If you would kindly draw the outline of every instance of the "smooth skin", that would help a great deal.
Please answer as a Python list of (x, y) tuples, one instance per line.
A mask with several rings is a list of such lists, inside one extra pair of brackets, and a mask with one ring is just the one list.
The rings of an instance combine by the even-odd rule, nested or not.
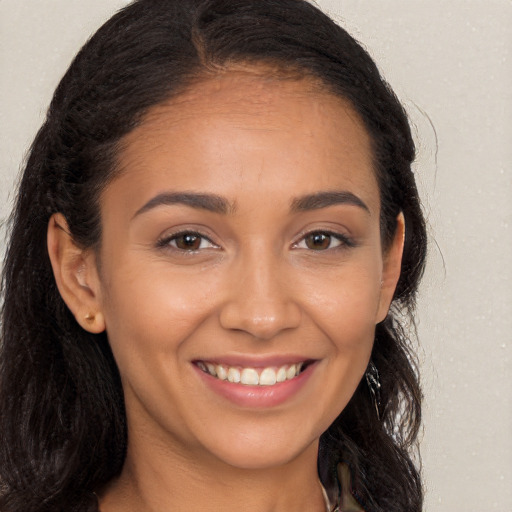
[[(125, 395), (129, 437), (126, 464), (120, 477), (101, 494), (101, 512), (140, 511), (242, 510), (246, 512), (323, 511), (325, 507), (316, 469), (319, 437), (345, 407), (364, 374), (373, 346), (375, 325), (386, 317), (399, 275), (404, 233), (403, 217), (399, 216), (396, 238), (384, 253), (380, 236), (380, 201), (368, 135), (349, 103), (325, 91), (311, 80), (270, 79), (263, 68), (232, 70), (204, 81), (173, 100), (153, 108), (140, 125), (124, 138), (119, 158), (119, 173), (101, 195), (102, 241), (98, 252), (78, 248), (69, 237), (64, 217), (56, 213), (49, 223), (48, 248), (60, 292), (79, 323), (92, 333), (106, 330), (120, 371)], [(279, 405), (267, 407), (242, 406), (217, 393), (196, 365), (197, 361), (221, 361), (228, 359), (303, 359), (313, 361), (305, 384)]]

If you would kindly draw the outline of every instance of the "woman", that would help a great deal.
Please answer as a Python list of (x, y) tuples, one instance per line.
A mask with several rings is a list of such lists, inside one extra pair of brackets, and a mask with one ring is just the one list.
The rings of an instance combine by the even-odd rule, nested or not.
[(412, 311), (425, 256), (425, 229), (411, 167), (414, 149), (406, 115), (365, 51), (342, 29), (308, 3), (295, 0), (137, 0), (108, 21), (83, 48), (58, 87), (45, 122), (33, 144), (20, 187), (4, 269), (0, 401), (2, 511), (224, 510), (235, 507), (243, 511), (322, 510), (420, 511), (422, 499), (420, 478), (411, 454), (420, 421), (420, 389), (404, 329)]

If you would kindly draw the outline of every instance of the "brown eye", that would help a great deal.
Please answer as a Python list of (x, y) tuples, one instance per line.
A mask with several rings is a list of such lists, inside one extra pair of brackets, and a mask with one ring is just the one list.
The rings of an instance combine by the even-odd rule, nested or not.
[(294, 246), (295, 248), (312, 250), (317, 252), (338, 249), (355, 247), (356, 245), (354, 241), (343, 234), (326, 231), (312, 231), (301, 238)]
[(330, 248), (332, 239), (332, 237), (330, 234), (322, 233), (311, 233), (304, 238), (307, 249), (318, 250), (324, 250)]
[(199, 249), (201, 245), (202, 237), (196, 234), (190, 233), (186, 233), (179, 235), (174, 239), (174, 243), (177, 248), (183, 250), (194, 251)]
[(211, 240), (202, 234), (190, 231), (186, 231), (171, 235), (162, 239), (158, 242), (158, 246), (162, 248), (169, 247), (176, 250), (186, 252), (193, 252), (211, 248), (219, 248)]

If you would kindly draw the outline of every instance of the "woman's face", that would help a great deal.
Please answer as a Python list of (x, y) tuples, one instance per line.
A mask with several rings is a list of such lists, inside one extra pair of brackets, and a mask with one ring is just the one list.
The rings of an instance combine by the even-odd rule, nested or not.
[(120, 174), (101, 195), (102, 243), (95, 295), (123, 381), (130, 439), (148, 439), (186, 457), (221, 461), (237, 467), (260, 468), (283, 464), (312, 448), (348, 402), (365, 371), (372, 349), (375, 325), (385, 317), (398, 274), (397, 263), (382, 253), (379, 224), (379, 191), (373, 170), (369, 138), (355, 112), (341, 99), (320, 91), (307, 81), (276, 81), (246, 72), (233, 72), (195, 86), (192, 90), (150, 112), (143, 123), (126, 137), (120, 153)]

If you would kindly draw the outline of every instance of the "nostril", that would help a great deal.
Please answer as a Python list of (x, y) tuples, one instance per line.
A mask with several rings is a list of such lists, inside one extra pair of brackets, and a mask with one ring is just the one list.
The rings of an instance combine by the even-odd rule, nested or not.
[[(229, 284), (226, 288), (225, 302), (221, 305), (220, 314), (220, 322), (223, 328), (233, 330), (244, 331), (259, 339), (268, 339), (273, 337), (282, 330), (297, 327), (301, 320), (301, 311), (296, 302), (296, 295), (288, 277), (282, 271), (277, 275), (281, 268), (278, 261), (267, 261), (265, 256), (260, 256), (258, 261), (251, 259), (240, 259), (235, 270), (231, 276)], [(257, 258), (252, 251), (252, 257)]]
[(250, 301), (231, 302), (223, 307), (220, 316), (220, 320), (221, 326), (225, 329), (243, 331), (247, 332), (257, 339), (269, 339), (275, 336), (281, 331), (295, 328), (300, 324), (301, 316), (300, 310), (296, 304), (284, 302), (278, 302), (274, 300), (254, 302), (256, 301)]

